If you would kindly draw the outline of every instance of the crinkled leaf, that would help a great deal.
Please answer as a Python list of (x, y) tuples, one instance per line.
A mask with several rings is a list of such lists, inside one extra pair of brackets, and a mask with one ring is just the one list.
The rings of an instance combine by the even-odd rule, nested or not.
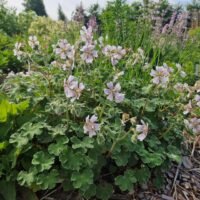
[(39, 189), (45, 190), (49, 189), (53, 189), (59, 181), (59, 174), (57, 170), (54, 169), (49, 172), (44, 173), (40, 174), (37, 175), (36, 180), (36, 184), (41, 188)]
[(85, 170), (78, 172), (73, 172), (71, 178), (71, 180), (73, 183), (74, 188), (79, 189), (83, 191), (86, 191), (93, 182), (93, 175), (94, 177), (92, 170), (90, 169), (85, 169)]
[(84, 158), (83, 155), (79, 152), (74, 153), (73, 151), (69, 149), (66, 149), (60, 154), (59, 159), (62, 165), (62, 167), (66, 169), (77, 170), (77, 171), (80, 170), (84, 162), (84, 159), (86, 159), (86, 155)]
[(146, 183), (149, 179), (151, 174), (149, 169), (146, 167), (144, 167), (140, 169), (136, 169), (135, 172), (135, 176), (137, 180), (140, 184)]
[(17, 179), (18, 183), (22, 186), (31, 187), (35, 179), (35, 173), (32, 171), (28, 172), (24, 171), (20, 171), (18, 174)]
[(51, 144), (48, 146), (48, 150), (50, 154), (52, 154), (56, 156), (59, 156), (62, 151), (63, 153), (64, 149), (67, 149), (67, 145), (66, 145), (69, 141), (69, 139), (65, 136), (61, 136), (63, 137), (60, 137), (56, 139), (56, 143)]
[(32, 140), (34, 136), (42, 134), (42, 130), (46, 125), (46, 123), (40, 122), (34, 124), (30, 122), (26, 122), (20, 129), (20, 130), (12, 135), (11, 136), (9, 142), (12, 143), (16, 143), (18, 148), (20, 148), (27, 144), (30, 140)]
[(112, 197), (113, 190), (113, 186), (111, 184), (105, 183), (106, 184), (101, 184), (97, 186), (96, 194), (97, 198), (101, 199), (102, 200), (106, 200), (110, 199), (111, 195)]
[(42, 172), (42, 171), (50, 169), (54, 162), (54, 157), (46, 152), (40, 151), (38, 152), (33, 155), (32, 164), (36, 166), (39, 171)]
[(126, 190), (131, 191), (133, 188), (133, 184), (137, 182), (137, 180), (135, 174), (133, 170), (127, 170), (122, 177), (122, 175), (121, 175), (115, 178), (115, 184), (123, 191), (128, 191)]

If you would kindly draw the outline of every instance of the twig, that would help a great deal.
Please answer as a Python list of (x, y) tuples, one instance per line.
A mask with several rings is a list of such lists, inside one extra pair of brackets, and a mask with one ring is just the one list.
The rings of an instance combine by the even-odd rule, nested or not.
[(174, 179), (172, 187), (172, 191), (174, 187), (176, 183), (176, 182), (180, 169), (182, 162), (180, 163), (179, 164), (177, 167), (176, 173)]
[(59, 187), (54, 190), (50, 192), (40, 199), (40, 200), (44, 200), (48, 198), (49, 196), (53, 194), (57, 191), (62, 188), (62, 185), (59, 186)]

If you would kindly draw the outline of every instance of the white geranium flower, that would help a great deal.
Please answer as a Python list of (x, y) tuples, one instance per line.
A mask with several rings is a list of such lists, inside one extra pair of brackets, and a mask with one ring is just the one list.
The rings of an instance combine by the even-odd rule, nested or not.
[(136, 132), (140, 133), (137, 137), (137, 138), (139, 141), (143, 141), (147, 136), (149, 131), (148, 124), (146, 124), (142, 119), (141, 122), (143, 124), (139, 125), (141, 124), (136, 125)]
[(98, 118), (96, 117), (98, 116), (92, 115), (91, 118), (88, 116), (86, 117), (86, 121), (83, 128), (84, 128), (84, 133), (88, 133), (89, 135), (89, 137), (91, 137), (95, 136), (100, 129), (100, 125), (101, 124), (97, 123)]

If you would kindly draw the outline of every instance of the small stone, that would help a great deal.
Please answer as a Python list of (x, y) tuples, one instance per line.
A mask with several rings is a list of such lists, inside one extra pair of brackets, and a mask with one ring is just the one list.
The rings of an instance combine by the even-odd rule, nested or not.
[(138, 196), (140, 199), (144, 198), (144, 193), (140, 192), (138, 195)]
[(170, 178), (174, 178), (174, 174), (170, 172), (167, 173), (167, 174)]
[(186, 156), (184, 156), (182, 160), (183, 165), (186, 169), (190, 169), (194, 166), (193, 165), (190, 158)]
[(142, 184), (141, 187), (143, 190), (147, 190), (148, 189), (148, 185), (146, 184)]
[(191, 188), (191, 184), (187, 182), (185, 182), (184, 181), (183, 186), (187, 189)]
[(164, 200), (174, 200), (174, 198), (166, 195), (164, 194), (160, 197)]

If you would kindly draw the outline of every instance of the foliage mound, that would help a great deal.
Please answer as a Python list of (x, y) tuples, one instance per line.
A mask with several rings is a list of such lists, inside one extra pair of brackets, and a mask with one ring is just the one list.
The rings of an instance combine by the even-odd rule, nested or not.
[[(76, 189), (81, 195), (88, 199), (95, 196), (99, 199), (108, 199), (116, 190), (127, 191), (133, 190), (135, 185), (146, 183), (151, 177), (158, 188), (162, 182), (162, 174), (172, 161), (180, 162), (181, 144), (184, 138), (183, 134), (199, 134), (199, 84), (192, 88), (183, 82), (188, 79), (183, 67), (178, 64), (169, 66), (165, 63), (161, 66), (151, 66), (151, 62), (142, 49), (135, 52), (130, 48), (108, 45), (104, 38), (96, 38), (92, 28), (83, 27), (79, 38), (73, 46), (66, 39), (61, 39), (52, 46), (52, 42), (43, 41), (34, 36), (30, 36), (28, 42), (16, 43), (14, 53), (17, 57), (27, 68), (27, 72), (9, 73), (1, 88), (13, 104), (2, 98), (0, 106), (5, 109), (0, 109), (0, 130), (1, 134), (0, 141), (0, 170), (1, 184), (6, 184), (14, 190), (15, 183), (27, 188), (34, 192), (54, 188), (60, 183), (65, 191)], [(189, 100), (189, 104), (185, 105)]]

